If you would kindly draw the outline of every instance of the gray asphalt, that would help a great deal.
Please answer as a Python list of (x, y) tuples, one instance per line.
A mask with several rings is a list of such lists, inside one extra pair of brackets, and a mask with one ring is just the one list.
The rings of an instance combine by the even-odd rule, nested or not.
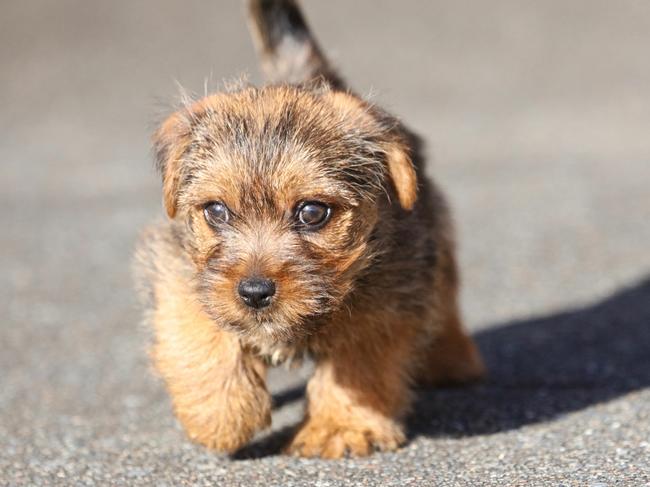
[(131, 284), (129, 262), (136, 234), (145, 223), (162, 214), (158, 180), (149, 158), (148, 135), (177, 94), (176, 82), (195, 92), (245, 73), (259, 81), (239, 2), (149, 0), (100, 2), (31, 0), (0, 5), (0, 382), (0, 485), (590, 485), (650, 485), (650, 3), (636, 0), (499, 0), (492, 2), (446, 1), (307, 1), (306, 11), (323, 44), (356, 88), (399, 114), (429, 140), (433, 172), (449, 194), (459, 227), (464, 313), (492, 371), (489, 382), (472, 388), (422, 391), (410, 421), (410, 444), (398, 452), (359, 460), (326, 461), (285, 458), (277, 450), (302, 411), (301, 392), (308, 370), (273, 372), (271, 384), (276, 400), (273, 429), (233, 459), (216, 455), (188, 442), (173, 417), (164, 388), (147, 363), (146, 340)]

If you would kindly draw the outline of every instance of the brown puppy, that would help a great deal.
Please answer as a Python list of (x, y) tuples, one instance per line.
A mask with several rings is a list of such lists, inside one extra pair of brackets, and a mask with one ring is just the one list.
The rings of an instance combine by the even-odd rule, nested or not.
[(347, 91), (340, 77), (328, 66), (293, 0), (250, 1), (251, 26), (268, 75), (276, 84), (215, 94), (186, 105), (167, 119), (153, 137), (157, 161), (162, 174), (164, 200), (168, 219), (146, 231), (138, 253), (140, 274), (151, 294), (150, 317), (155, 331), (154, 362), (168, 386), (177, 415), (192, 439), (217, 450), (232, 452), (245, 444), (255, 432), (270, 425), (271, 400), (265, 385), (266, 367), (307, 354), (316, 362), (316, 371), (308, 386), (308, 408), (305, 419), (287, 449), (292, 454), (336, 458), (346, 454), (367, 455), (375, 449), (393, 450), (405, 441), (402, 421), (410, 405), (412, 383), (464, 382), (480, 378), (485, 371), (473, 342), (463, 333), (457, 299), (458, 278), (450, 217), (442, 195), (425, 176), (418, 139), (387, 113)]

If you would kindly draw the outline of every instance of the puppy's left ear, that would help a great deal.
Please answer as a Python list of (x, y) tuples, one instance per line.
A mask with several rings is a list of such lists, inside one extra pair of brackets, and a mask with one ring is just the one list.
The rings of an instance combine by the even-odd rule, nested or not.
[(191, 128), (189, 120), (183, 114), (176, 112), (167, 118), (153, 136), (152, 140), (156, 164), (162, 176), (163, 184), (163, 201), (169, 218), (174, 218), (177, 211), (178, 194), (183, 176), (182, 159), (189, 145)]
[(407, 147), (401, 142), (396, 141), (389, 144), (385, 149), (386, 159), (389, 174), (401, 206), (406, 210), (411, 210), (413, 207), (417, 198), (417, 175)]

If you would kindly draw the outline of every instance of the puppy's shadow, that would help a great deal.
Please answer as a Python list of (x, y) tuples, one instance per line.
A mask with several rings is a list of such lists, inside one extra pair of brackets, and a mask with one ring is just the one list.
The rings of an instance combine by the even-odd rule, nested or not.
[[(261, 458), (281, 453), (282, 449), (288, 444), (296, 429), (299, 424), (295, 424), (291, 426), (286, 426), (263, 435), (249, 444), (239, 450), (232, 455), (232, 459), (237, 460), (243, 460)], [(273, 394), (273, 406), (274, 410), (280, 409), (287, 405), (303, 399), (305, 395), (305, 384), (301, 384), (278, 393)]]
[[(489, 378), (485, 383), (471, 387), (427, 389), (420, 389), (408, 425), (410, 436), (468, 436), (500, 432), (551, 419), (559, 415), (612, 399), (629, 392), (650, 386), (650, 277), (635, 285), (624, 289), (597, 303), (584, 307), (535, 318), (497, 324), (474, 335), (489, 368)], [(286, 427), (255, 442), (236, 454), (235, 458), (255, 458), (277, 454), (290, 438), (294, 428)], [(277, 408), (302, 398), (304, 391), (303, 385), (273, 396)]]
[(576, 411), (650, 385), (650, 277), (633, 286), (623, 289), (597, 303), (581, 308), (540, 317), (497, 325), (478, 333), (475, 337), (487, 363), (490, 378), (484, 384), (469, 388), (421, 390), (409, 423), (411, 435), (437, 436), (441, 435), (462, 436), (499, 432), (550, 419), (567, 412)]

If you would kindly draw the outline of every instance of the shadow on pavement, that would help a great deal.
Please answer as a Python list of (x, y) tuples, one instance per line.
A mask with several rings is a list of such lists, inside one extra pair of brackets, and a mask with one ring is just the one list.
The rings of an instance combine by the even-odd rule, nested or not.
[(650, 277), (636, 285), (619, 291), (601, 302), (583, 308), (542, 317), (517, 321), (479, 332), (476, 339), (488, 365), (490, 376), (485, 384), (465, 389), (421, 390), (408, 426), (412, 436), (463, 435), (485, 434), (516, 428), (526, 424), (547, 420), (561, 414), (582, 409), (589, 406), (650, 385)]
[[(623, 289), (603, 301), (583, 308), (536, 318), (511, 322), (479, 332), (475, 337), (491, 372), (487, 382), (473, 387), (418, 390), (418, 398), (408, 422), (410, 436), (466, 436), (494, 433), (553, 418), (564, 413), (579, 410), (635, 390), (650, 386), (650, 277), (635, 286)], [(233, 457), (238, 459), (276, 455), (291, 436), (293, 429), (289, 426), (245, 447)], [(304, 385), (274, 396), (276, 407), (295, 401), (304, 395)]]

